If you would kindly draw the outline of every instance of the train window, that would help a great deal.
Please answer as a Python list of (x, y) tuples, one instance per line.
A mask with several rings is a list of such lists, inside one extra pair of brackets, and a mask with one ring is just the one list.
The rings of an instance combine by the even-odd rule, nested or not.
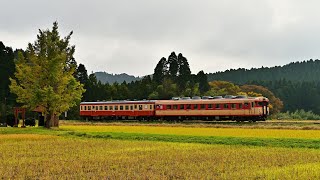
[(254, 102), (252, 102), (251, 105), (251, 107), (254, 107)]
[(123, 106), (121, 104), (120, 109), (121, 110), (123, 110)]
[(125, 107), (125, 110), (129, 110), (129, 106), (127, 104)]
[(137, 105), (134, 105), (134, 108), (137, 109)]
[(103, 106), (99, 106), (99, 110), (103, 110)]
[(108, 106), (104, 106), (104, 110), (108, 110)]
[(109, 110), (113, 110), (113, 106), (109, 106)]
[(84, 110), (87, 110), (87, 106), (84, 106)]
[(148, 105), (146, 105), (145, 104), (144, 109), (148, 109)]
[(133, 105), (131, 105), (130, 108), (130, 110), (133, 110)]
[(228, 104), (224, 104), (224, 109), (228, 109)]
[(236, 104), (231, 104), (231, 108), (234, 109), (236, 108)]
[(242, 109), (243, 108), (243, 104), (241, 102), (239, 105), (239, 109)]
[(191, 105), (189, 104), (187, 104), (186, 107), (186, 109), (191, 109)]
[(198, 104), (194, 104), (193, 107), (194, 105), (194, 109), (198, 109)]
[(88, 110), (91, 110), (91, 106), (88, 106)]
[(212, 107), (212, 104), (208, 104), (208, 109), (212, 109), (213, 105)]
[(173, 109), (176, 109), (174, 110), (178, 109), (178, 105), (173, 105)]
[(153, 109), (153, 107), (154, 106), (150, 105), (150, 109)]
[(171, 109), (173, 107), (170, 105), (166, 105), (166, 109)]
[(215, 104), (215, 108), (218, 109), (220, 109), (220, 104)]
[(118, 110), (118, 106), (114, 106), (114, 109), (117, 110)]
[(83, 109), (81, 105), (80, 108), (81, 112)]
[(245, 104), (244, 102), (244, 107), (249, 107), (249, 103), (247, 101)]
[(182, 103), (180, 106), (181, 111), (183, 108), (184, 110), (184, 105)]
[(142, 105), (139, 105), (139, 110), (142, 110)]
[(205, 109), (205, 104), (201, 104), (200, 107), (201, 109)]

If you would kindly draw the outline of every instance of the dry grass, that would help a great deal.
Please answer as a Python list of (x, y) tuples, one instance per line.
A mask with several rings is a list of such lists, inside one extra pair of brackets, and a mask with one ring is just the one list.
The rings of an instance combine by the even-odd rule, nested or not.
[(1, 135), (0, 158), (0, 176), (4, 179), (123, 179), (241, 179), (320, 179), (320, 151), (307, 149), (268, 148), (237, 146), (172, 143), (141, 141), (131, 141), (73, 138), (54, 137), (49, 136), (45, 141), (38, 141), (47, 135)]
[(14, 141), (21, 140), (19, 141), (30, 140), (41, 140), (39, 141), (55, 138), (57, 138), (57, 136), (46, 135), (30, 134), (0, 134), (0, 140), (1, 138), (0, 144), (6, 141), (10, 141), (9, 140)]

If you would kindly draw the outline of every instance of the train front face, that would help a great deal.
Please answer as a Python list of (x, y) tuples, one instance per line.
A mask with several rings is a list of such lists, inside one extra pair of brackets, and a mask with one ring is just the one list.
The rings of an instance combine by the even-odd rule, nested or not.
[(255, 104), (254, 102), (255, 106), (253, 108), (255, 109), (256, 115), (257, 115), (263, 119), (266, 119), (269, 114), (269, 102), (268, 98), (264, 97), (260, 97), (255, 99)]

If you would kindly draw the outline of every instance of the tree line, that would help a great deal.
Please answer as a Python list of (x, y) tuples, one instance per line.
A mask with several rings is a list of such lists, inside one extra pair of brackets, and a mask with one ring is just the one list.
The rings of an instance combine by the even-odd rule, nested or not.
[(265, 67), (259, 68), (246, 69), (240, 68), (236, 70), (232, 69), (222, 72), (212, 73), (208, 74), (209, 81), (214, 79), (215, 80), (220, 80), (229, 81), (236, 84), (240, 85), (247, 84), (253, 84), (263, 86), (267, 88), (272, 91), (275, 95), (283, 101), (283, 111), (295, 112), (299, 110), (311, 111), (317, 114), (320, 114), (320, 60), (313, 60), (311, 59), (307, 61), (297, 62), (293, 62), (283, 66), (277, 66), (269, 68)]
[(208, 81), (216, 80), (220, 80), (233, 82), (239, 84), (244, 84), (253, 81), (277, 81), (285, 79), (285, 80), (295, 82), (310, 82), (314, 81), (316, 82), (320, 81), (319, 77), (320, 75), (320, 60), (316, 59), (317, 60), (309, 59), (311, 60), (292, 62), (283, 66), (266, 67), (246, 69), (244, 68), (232, 69), (224, 71), (220, 71), (215, 73), (208, 73)]

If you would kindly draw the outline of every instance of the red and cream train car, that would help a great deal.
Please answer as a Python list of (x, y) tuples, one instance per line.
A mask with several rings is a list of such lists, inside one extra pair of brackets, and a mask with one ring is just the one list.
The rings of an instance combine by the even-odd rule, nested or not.
[(229, 99), (225, 98), (217, 99), (204, 99), (172, 100), (136, 101), (117, 101), (95, 102), (82, 102), (80, 105), (80, 115), (86, 118), (95, 119), (152, 119), (175, 120), (225, 120), (248, 121), (252, 121), (265, 120), (269, 113), (269, 100), (264, 97), (259, 97), (255, 98), (235, 98)]
[(255, 98), (250, 98), (228, 99), (208, 99), (186, 100), (160, 100), (155, 102), (156, 106), (155, 116), (160, 117), (166, 119), (194, 119), (217, 120), (235, 120), (240, 121), (249, 120), (254, 121), (261, 120), (265, 120), (269, 112), (268, 104), (269, 100), (263, 97), (259, 97)]
[(99, 102), (84, 102), (80, 103), (80, 116), (85, 117), (91, 119), (125, 119), (129, 118), (129, 117), (134, 119), (138, 118), (147, 119), (153, 117), (155, 113), (154, 106), (155, 101), (108, 101), (104, 102), (103, 101)]

